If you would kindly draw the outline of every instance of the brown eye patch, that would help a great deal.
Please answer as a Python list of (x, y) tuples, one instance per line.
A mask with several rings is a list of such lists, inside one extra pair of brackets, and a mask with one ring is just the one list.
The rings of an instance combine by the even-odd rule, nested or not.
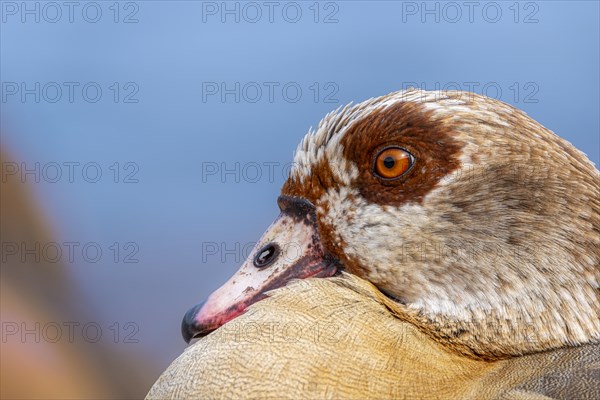
[(396, 179), (408, 172), (414, 163), (414, 156), (406, 150), (400, 147), (392, 146), (393, 147), (388, 147), (381, 150), (375, 155), (374, 164), (374, 174), (379, 177), (385, 179)]
[[(420, 203), (428, 193), (434, 189), (440, 180), (460, 166), (459, 157), (463, 144), (455, 139), (453, 133), (455, 126), (454, 120), (447, 118), (438, 118), (421, 104), (409, 102), (400, 102), (384, 109), (375, 111), (354, 124), (347, 132), (340, 142), (344, 149), (344, 157), (357, 165), (359, 174), (353, 185), (366, 200), (373, 203), (396, 206), (406, 203)], [(392, 148), (401, 149), (414, 156), (413, 160), (414, 164), (396, 178), (386, 178), (388, 171), (384, 169), (387, 156), (381, 158), (381, 167), (377, 168), (377, 158), (380, 152)], [(390, 172), (389, 176), (393, 176), (397, 172)], [(402, 143), (402, 149), (395, 144)], [(403, 169), (401, 161), (399, 170)], [(389, 159), (387, 165), (392, 165)]]

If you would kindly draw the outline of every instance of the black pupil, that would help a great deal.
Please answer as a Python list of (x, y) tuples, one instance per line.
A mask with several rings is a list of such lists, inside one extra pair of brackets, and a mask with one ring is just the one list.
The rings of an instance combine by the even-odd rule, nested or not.
[(268, 244), (259, 251), (256, 255), (254, 259), (254, 266), (258, 268), (262, 268), (270, 264), (274, 259), (276, 252), (276, 246), (272, 244)]
[(388, 169), (390, 169), (394, 167), (395, 163), (395, 161), (393, 157), (389, 156), (383, 160), (383, 165)]

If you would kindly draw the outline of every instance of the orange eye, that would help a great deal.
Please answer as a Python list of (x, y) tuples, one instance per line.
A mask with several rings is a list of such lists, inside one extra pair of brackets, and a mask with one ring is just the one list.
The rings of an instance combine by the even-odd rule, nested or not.
[(410, 169), (414, 162), (414, 158), (410, 152), (398, 147), (389, 147), (380, 151), (375, 158), (374, 173), (380, 177), (386, 179), (394, 179), (400, 177)]

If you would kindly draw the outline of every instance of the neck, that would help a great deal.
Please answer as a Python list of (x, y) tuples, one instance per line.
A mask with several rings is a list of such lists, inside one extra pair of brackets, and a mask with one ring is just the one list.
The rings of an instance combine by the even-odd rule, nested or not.
[(470, 357), (486, 359), (498, 359), (555, 349), (567, 346), (600, 343), (600, 305), (598, 289), (581, 279), (581, 282), (561, 282), (557, 285), (550, 281), (539, 281), (535, 284), (521, 290), (499, 294), (488, 287), (486, 291), (479, 291), (477, 295), (471, 292), (463, 295), (458, 302), (450, 301), (440, 288), (435, 288), (427, 295), (431, 297), (422, 298), (413, 303), (397, 306), (397, 312), (400, 318), (406, 319), (418, 326), (438, 341)]

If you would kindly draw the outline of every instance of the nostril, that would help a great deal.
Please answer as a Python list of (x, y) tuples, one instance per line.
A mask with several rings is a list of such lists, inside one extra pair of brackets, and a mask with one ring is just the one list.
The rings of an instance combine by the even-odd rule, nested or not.
[(264, 268), (268, 266), (276, 260), (280, 252), (279, 246), (275, 243), (269, 243), (259, 250), (256, 254), (254, 258), (253, 263), (256, 268)]

